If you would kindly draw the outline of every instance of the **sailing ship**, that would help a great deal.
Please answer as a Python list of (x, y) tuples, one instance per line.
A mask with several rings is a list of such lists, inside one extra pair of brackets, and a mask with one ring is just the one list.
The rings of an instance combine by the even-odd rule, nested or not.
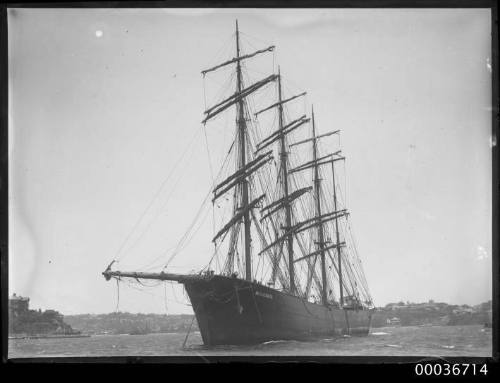
[[(213, 186), (213, 209), (220, 209), (221, 204), (225, 204), (231, 215), (214, 235), (215, 255), (223, 258), (216, 268), (210, 263), (197, 273), (183, 274), (170, 273), (166, 268), (158, 272), (112, 270), (113, 261), (103, 273), (106, 280), (128, 278), (143, 280), (175, 281), (183, 285), (191, 303), (205, 346), (251, 344), (275, 340), (306, 340), (321, 337), (369, 334), (373, 304), (349, 224), (349, 214), (342, 201), (337, 165), (346, 159), (340, 150), (325, 154), (320, 152), (320, 141), (340, 135), (340, 129), (318, 135), (313, 106), (310, 114), (288, 119), (287, 109), (294, 101), (305, 96), (306, 92), (285, 97), (280, 70), (247, 86), (243, 69), (252, 58), (274, 51), (274, 45), (245, 54), (241, 49), (240, 31), (236, 20), (235, 57), (201, 72), (204, 77), (223, 68), (231, 68), (236, 85), (233, 93), (204, 111), (203, 125), (230, 110), (236, 111), (234, 138), (224, 163), (225, 178), (218, 177)], [(275, 85), (276, 99), (256, 112), (252, 101), (260, 90)], [(273, 113), (276, 117), (271, 132), (263, 139), (257, 126), (260, 116)], [(306, 138), (292, 142), (293, 133), (307, 132)], [(297, 153), (306, 153), (309, 157), (301, 163), (295, 163)], [(267, 272), (257, 275), (265, 263)]]

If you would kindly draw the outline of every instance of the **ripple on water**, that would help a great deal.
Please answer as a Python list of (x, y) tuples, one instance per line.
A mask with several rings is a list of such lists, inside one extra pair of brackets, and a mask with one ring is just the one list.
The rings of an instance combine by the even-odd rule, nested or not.
[(269, 341), (261, 343), (261, 345), (269, 345), (283, 343), (290, 342), (286, 340), (271, 340), (273, 341)]

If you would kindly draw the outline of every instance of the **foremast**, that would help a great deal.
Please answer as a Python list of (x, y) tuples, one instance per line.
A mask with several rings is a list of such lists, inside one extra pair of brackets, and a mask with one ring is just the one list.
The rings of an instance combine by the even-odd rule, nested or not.
[[(236, 19), (236, 56), (229, 60), (201, 72), (203, 76), (209, 73), (232, 64), (236, 64), (236, 89), (234, 94), (205, 110), (205, 118), (201, 121), (204, 125), (209, 121), (232, 106), (236, 107), (236, 143), (239, 150), (239, 155), (235, 172), (214, 187), (212, 203), (233, 189), (235, 200), (233, 206), (233, 216), (213, 238), (214, 243), (231, 229), (233, 234), (237, 233), (236, 227), (243, 221), (244, 235), (243, 242), (245, 265), (245, 279), (252, 282), (251, 227), (251, 220), (252, 210), (258, 207), (264, 198), (265, 193), (250, 201), (249, 177), (273, 159), (271, 150), (249, 161), (247, 147), (247, 121), (245, 117), (246, 103), (246, 97), (272, 82), (276, 81), (279, 75), (273, 74), (250, 85), (245, 88), (242, 73), (241, 62), (261, 54), (274, 51), (274, 45), (261, 49), (249, 54), (241, 55), (240, 44), (240, 33)], [(201, 274), (195, 274), (181, 275), (162, 272), (154, 273), (112, 271), (111, 267), (115, 261), (112, 261), (103, 274), (107, 280), (113, 277), (118, 279), (122, 278), (149, 279), (179, 281), (193, 280), (201, 278)], [(235, 235), (231, 235), (231, 239), (235, 239)]]
[[(243, 218), (244, 226), (244, 244), (245, 266), (245, 279), (251, 282), (252, 278), (251, 247), (250, 214), (248, 207), (249, 201), (248, 180), (245, 176), (241, 181), (240, 185), (242, 192), (242, 198), (240, 208), (244, 210)], [(240, 170), (245, 168), (246, 164), (246, 148), (245, 139), (247, 127), (244, 112), (244, 99), (243, 97), (239, 99), (237, 106), (237, 117), (238, 135), (240, 150)], [(236, 19), (236, 59), (237, 87), (237, 93), (241, 93), (243, 89), (242, 75), (241, 66), (238, 22)]]
[(244, 254), (245, 272), (245, 280), (253, 281), (251, 245), (251, 219), (254, 215), (252, 210), (259, 206), (266, 193), (251, 201), (250, 198), (249, 177), (273, 158), (271, 150), (248, 161), (247, 122), (245, 112), (247, 108), (246, 97), (253, 93), (267, 84), (276, 80), (278, 76), (273, 74), (245, 88), (243, 81), (241, 62), (262, 53), (274, 51), (274, 46), (259, 50), (250, 54), (241, 55), (240, 44), (240, 34), (237, 19), (235, 36), (236, 44), (236, 56), (230, 60), (201, 72), (204, 75), (230, 64), (236, 64), (236, 90), (234, 94), (225, 100), (213, 106), (205, 111), (206, 118), (201, 122), (205, 123), (232, 105), (236, 105), (236, 145), (240, 151), (235, 172), (214, 188), (214, 201), (230, 190), (235, 189), (233, 208), (233, 216), (215, 236), (213, 240), (214, 243), (231, 229), (231, 241), (227, 261), (227, 271), (232, 272), (235, 247), (237, 242), (238, 229), (241, 222), (243, 222), (243, 236), (242, 245)]

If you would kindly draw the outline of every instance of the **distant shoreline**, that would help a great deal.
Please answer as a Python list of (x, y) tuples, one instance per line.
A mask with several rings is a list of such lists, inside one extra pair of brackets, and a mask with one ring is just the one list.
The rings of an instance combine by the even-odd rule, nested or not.
[(79, 334), (70, 334), (66, 335), (23, 335), (15, 336), (17, 335), (9, 336), (8, 338), (9, 340), (14, 339), (35, 339), (56, 338), (84, 338), (91, 337), (91, 335)]
[[(185, 331), (172, 331), (170, 332), (160, 332), (136, 333), (92, 333), (86, 334), (64, 335), (13, 335), (8, 337), (9, 340), (35, 339), (45, 339), (68, 338), (84, 338), (106, 336), (110, 336), (125, 335), (129, 336), (148, 335), (171, 334), (185, 334)], [(195, 334), (200, 332), (197, 330), (190, 333)]]

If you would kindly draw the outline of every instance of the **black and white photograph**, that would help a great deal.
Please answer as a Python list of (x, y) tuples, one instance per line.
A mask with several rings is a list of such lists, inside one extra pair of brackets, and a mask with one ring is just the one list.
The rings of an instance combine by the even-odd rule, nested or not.
[(497, 144), (493, 129), (492, 10), (486, 8), (50, 8), (7, 8), (8, 46), (8, 322), (8, 358), (127, 357), (346, 357), (350, 356), (493, 357), (492, 312), (493, 288), (493, 153)]

